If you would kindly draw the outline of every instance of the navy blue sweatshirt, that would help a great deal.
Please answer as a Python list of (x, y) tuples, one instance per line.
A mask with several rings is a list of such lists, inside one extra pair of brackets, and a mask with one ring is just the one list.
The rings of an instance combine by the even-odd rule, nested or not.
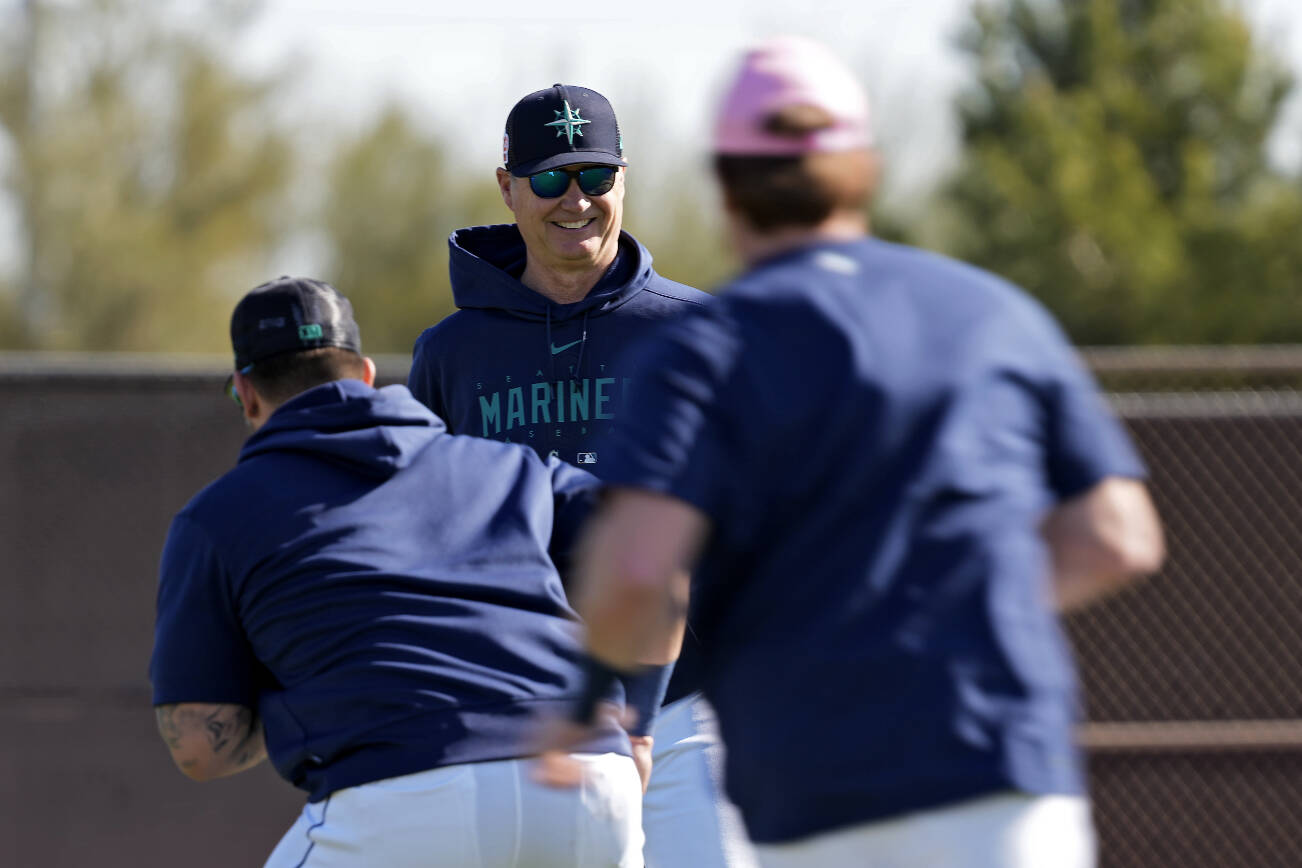
[(635, 352), (644, 375), (606, 450), (606, 481), (661, 492), (694, 505), (711, 518), (712, 533), (695, 577), (691, 618), (703, 641), (703, 690), (716, 709), (727, 753), (726, 782), (754, 841), (775, 843), (1003, 791), (1080, 794), (1085, 786), (1073, 737), (1076, 702), (1074, 670), (1051, 600), (1051, 555), (1038, 529), (1045, 512), (1111, 476), (1144, 477), (1144, 465), (1054, 321), (1034, 300), (992, 275), (910, 248), (865, 239), (805, 246), (763, 262), (727, 286), (707, 309), (671, 324)]
[(635, 373), (618, 359), (626, 347), (659, 322), (700, 306), (709, 295), (655, 274), (650, 253), (629, 234), (621, 232), (618, 257), (592, 291), (581, 301), (560, 306), (518, 281), (525, 267), (526, 247), (515, 224), (466, 228), (449, 237), (451, 283), (458, 310), (424, 332), (415, 344), (408, 385), (414, 395), (447, 422), (452, 432), (527, 444), (542, 456), (553, 455), (601, 474), (601, 461), (594, 444), (621, 411), (627, 386)]
[[(162, 555), (152, 676), (155, 704), (185, 702), (236, 703), (257, 709), (264, 723), (268, 755), (279, 773), (318, 801), (337, 789), (445, 765), (526, 756), (539, 712), (565, 713), (580, 688), (578, 624), (547, 551), (554, 532), (570, 533), (596, 480), (558, 461), (544, 463), (527, 449), (447, 433), (442, 423), (400, 385), (377, 390), (351, 379), (310, 389), (287, 402), (244, 444), (237, 466), (199, 493), (175, 518)], [(610, 729), (583, 750), (628, 752), (627, 738)]]

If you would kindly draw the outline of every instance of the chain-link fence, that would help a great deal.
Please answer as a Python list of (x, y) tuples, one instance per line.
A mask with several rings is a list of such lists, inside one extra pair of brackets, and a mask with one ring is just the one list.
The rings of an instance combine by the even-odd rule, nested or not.
[[(1080, 735), (1089, 752), (1103, 868), (1236, 868), (1302, 866), (1302, 422), (1302, 348), (1092, 350), (1084, 354), (1144, 451), (1168, 535), (1169, 562), (1160, 575), (1070, 619), (1069, 630), (1080, 660), (1088, 721)], [(0, 583), (0, 737), (17, 748), (0, 754), (0, 865), (155, 865), (198, 836), (210, 842), (192, 865), (252, 864), (278, 839), (299, 798), (267, 771), (226, 781), (217, 792), (187, 786), (158, 746), (144, 680), (159, 542), (171, 517), (192, 493), (231, 464), (245, 430), (219, 390), (229, 359), (194, 366), (145, 358), (0, 358), (0, 444), (8, 474), (0, 488), (0, 545), (7, 575)], [(407, 358), (381, 360), (386, 381), (403, 380)]]
[(1088, 721), (1081, 733), (1089, 754), (1104, 868), (1229, 868), (1302, 866), (1302, 347), (1090, 350), (1085, 356), (1133, 433), (1151, 469), (1153, 493), (1166, 525), (1170, 560), (1159, 576), (1069, 620), (1069, 629), (1080, 661)]

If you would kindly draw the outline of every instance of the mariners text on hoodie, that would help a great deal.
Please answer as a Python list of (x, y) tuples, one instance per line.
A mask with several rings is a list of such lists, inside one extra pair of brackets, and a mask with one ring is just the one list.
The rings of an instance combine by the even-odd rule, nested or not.
[(702, 305), (710, 296), (655, 274), (650, 253), (628, 233), (622, 231), (617, 259), (583, 300), (570, 304), (558, 305), (520, 282), (526, 259), (525, 245), (516, 226), (512, 224), (461, 229), (449, 237), (451, 283), (458, 311), (427, 330), (416, 341), (408, 384), (413, 394), (446, 421), (452, 432), (526, 444), (543, 456), (552, 455), (600, 474), (600, 457), (593, 443), (620, 413), (633, 373), (619, 360), (625, 348), (660, 322)]

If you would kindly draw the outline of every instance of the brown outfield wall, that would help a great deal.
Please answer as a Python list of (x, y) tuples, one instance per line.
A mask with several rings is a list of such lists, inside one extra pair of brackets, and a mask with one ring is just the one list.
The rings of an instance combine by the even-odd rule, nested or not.
[[(170, 517), (201, 487), (232, 465), (245, 432), (236, 410), (219, 392), (228, 361), (112, 357), (41, 358), (0, 355), (0, 739), (0, 866), (258, 866), (300, 809), (303, 797), (265, 766), (231, 779), (198, 786), (177, 773), (154, 729), (147, 678), (157, 560)], [(1104, 866), (1182, 867), (1302, 865), (1302, 732), (1302, 504), (1302, 393), (1280, 390), (1266, 393), (1126, 394), (1115, 398), (1153, 469), (1155, 492), (1167, 523), (1172, 556), (1163, 575), (1068, 623), (1081, 663), (1091, 721), (1082, 732), (1091, 756)], [(382, 381), (402, 381), (406, 359), (381, 359)]]
[[(155, 729), (147, 677), (158, 559), (169, 521), (190, 497), (232, 465), (246, 433), (237, 408), (220, 393), (228, 361), (180, 361), (119, 357), (0, 358), (0, 682), (0, 866), (191, 866), (259, 866), (300, 809), (304, 798), (265, 765), (237, 777), (199, 785), (184, 778), (174, 767)], [(381, 360), (383, 381), (405, 378), (405, 360)]]

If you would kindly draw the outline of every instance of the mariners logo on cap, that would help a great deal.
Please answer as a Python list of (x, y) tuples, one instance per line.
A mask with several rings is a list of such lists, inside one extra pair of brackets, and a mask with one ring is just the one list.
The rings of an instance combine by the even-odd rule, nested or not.
[(550, 87), (527, 95), (517, 102), (508, 115), (504, 130), (505, 167), (514, 177), (522, 177), (572, 164), (589, 163), (611, 166), (627, 166), (622, 157), (619, 127), (609, 101), (598, 92), (583, 87), (555, 84)]
[(581, 109), (571, 109), (570, 105), (566, 99), (563, 103), (564, 111), (554, 110), (557, 120), (544, 124), (544, 126), (556, 128), (557, 137), (565, 135), (569, 143), (572, 147), (574, 134), (582, 136), (583, 132), (580, 126), (591, 122), (580, 117)]

